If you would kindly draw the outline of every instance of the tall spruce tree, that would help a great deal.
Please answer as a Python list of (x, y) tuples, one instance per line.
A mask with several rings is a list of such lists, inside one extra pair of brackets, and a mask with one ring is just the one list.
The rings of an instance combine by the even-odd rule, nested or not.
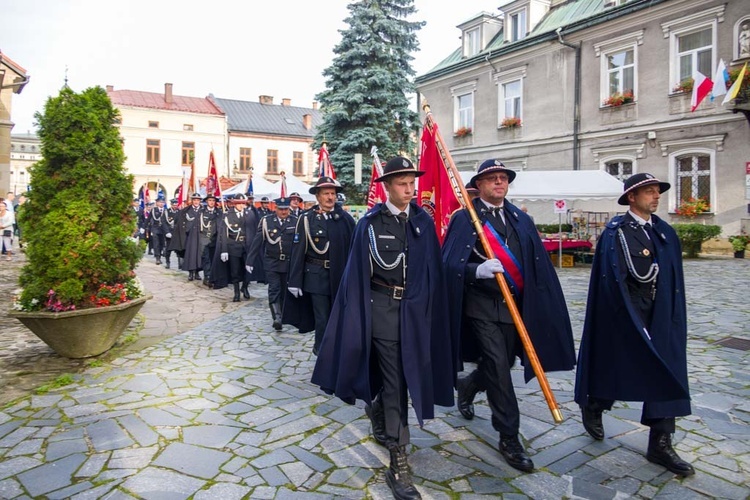
[[(415, 73), (411, 66), (412, 53), (419, 48), (416, 33), (425, 23), (406, 21), (407, 17), (416, 11), (413, 0), (360, 0), (347, 5), (351, 15), (345, 20), (350, 27), (342, 32), (341, 42), (333, 49), (336, 56), (324, 73), (327, 89), (316, 96), (323, 112), (323, 122), (317, 131), (315, 139), (316, 148), (326, 141), (339, 180), (344, 184), (346, 195), (361, 203), (367, 190), (371, 170), (367, 167), (371, 146), (376, 145), (383, 160), (402, 153), (412, 158), (415, 146), (413, 133), (419, 115), (410, 106), (408, 94), (415, 92), (413, 78)], [(354, 153), (363, 154), (363, 186), (354, 186)]]

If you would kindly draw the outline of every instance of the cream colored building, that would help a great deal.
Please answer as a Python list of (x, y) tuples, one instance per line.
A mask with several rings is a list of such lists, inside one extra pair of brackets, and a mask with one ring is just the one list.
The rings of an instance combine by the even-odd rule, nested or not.
[(23, 134), (11, 134), (10, 164), (9, 179), (10, 183), (7, 191), (13, 192), (17, 195), (28, 190), (30, 181), (30, 177), (28, 169), (38, 161), (42, 160), (41, 147), (41, 142), (37, 135), (33, 133), (27, 133)]
[(13, 61), (0, 51), (0, 193), (4, 194), (9, 191), (13, 191), (11, 184), (11, 131), (14, 125), (11, 119), (12, 98), (14, 94), (20, 94), (30, 78), (26, 73), (25, 69)]
[(213, 149), (218, 175), (229, 175), (226, 153), (227, 132), (225, 114), (207, 97), (203, 98), (182, 96), (173, 94), (171, 83), (166, 83), (162, 93), (127, 90), (115, 90), (113, 86), (107, 86), (107, 92), (113, 104), (121, 113), (120, 132), (126, 157), (125, 168), (135, 178), (133, 190), (137, 196), (146, 183), (153, 201), (160, 188), (166, 199), (172, 199), (182, 182), (183, 167), (189, 167), (194, 159), (196, 183), (207, 176), (210, 153)]

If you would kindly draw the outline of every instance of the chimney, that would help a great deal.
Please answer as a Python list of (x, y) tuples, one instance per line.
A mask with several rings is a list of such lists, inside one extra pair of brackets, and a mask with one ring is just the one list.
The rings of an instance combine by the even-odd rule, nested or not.
[(165, 83), (165, 89), (164, 96), (165, 102), (170, 105), (173, 101), (173, 97), (172, 90), (173, 84), (171, 83)]
[(259, 97), (259, 101), (261, 104), (265, 104), (272, 105), (273, 103), (273, 96), (264, 95), (260, 95)]
[(313, 110), (317, 110), (318, 108), (318, 103), (317, 101), (313, 101), (312, 104), (312, 108)]
[(303, 125), (306, 130), (310, 130), (312, 126), (312, 115), (310, 114), (307, 114), (303, 115)]
[(113, 92), (114, 90), (114, 89), (113, 85), (107, 85), (106, 87), (106, 91), (109, 92)]
[(289, 98), (282, 98), (282, 106), (291, 106), (291, 99)]

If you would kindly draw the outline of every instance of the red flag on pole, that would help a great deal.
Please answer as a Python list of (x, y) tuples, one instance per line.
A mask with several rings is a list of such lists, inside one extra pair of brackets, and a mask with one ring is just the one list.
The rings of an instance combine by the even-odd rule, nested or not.
[(280, 195), (281, 198), (285, 198), (288, 197), (288, 192), (287, 188), (285, 172), (282, 171), (280, 174), (281, 178)]
[(335, 180), (336, 176), (333, 166), (330, 161), (330, 157), (325, 143), (323, 143), (319, 151), (319, 156), (318, 160), (319, 164), (319, 177), (328, 176)]
[(216, 167), (214, 153), (211, 149), (209, 160), (208, 174), (206, 178), (206, 196), (212, 195), (218, 198), (221, 194), (219, 185), (219, 181)]
[(421, 155), (419, 168), (426, 173), (419, 180), (420, 205), (432, 216), (435, 223), (438, 238), (441, 243), (443, 242), (452, 213), (460, 207), (437, 147), (436, 136), (439, 132), (436, 122), (432, 131), (425, 123), (421, 140)]
[(372, 157), (373, 155), (372, 173), (368, 192), (367, 205), (368, 210), (372, 208), (375, 204), (385, 202), (387, 197), (384, 186), (382, 182), (375, 182), (382, 174), (382, 164), (377, 153), (377, 147), (372, 145), (371, 152)]

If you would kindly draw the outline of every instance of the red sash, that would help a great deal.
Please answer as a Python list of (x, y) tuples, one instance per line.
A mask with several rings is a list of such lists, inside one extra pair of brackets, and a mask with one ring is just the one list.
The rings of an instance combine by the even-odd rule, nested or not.
[(504, 275), (509, 284), (517, 291), (519, 295), (523, 293), (524, 284), (524, 280), (522, 268), (519, 262), (503, 239), (490, 223), (485, 221), (484, 230), (493, 252), (504, 267)]

